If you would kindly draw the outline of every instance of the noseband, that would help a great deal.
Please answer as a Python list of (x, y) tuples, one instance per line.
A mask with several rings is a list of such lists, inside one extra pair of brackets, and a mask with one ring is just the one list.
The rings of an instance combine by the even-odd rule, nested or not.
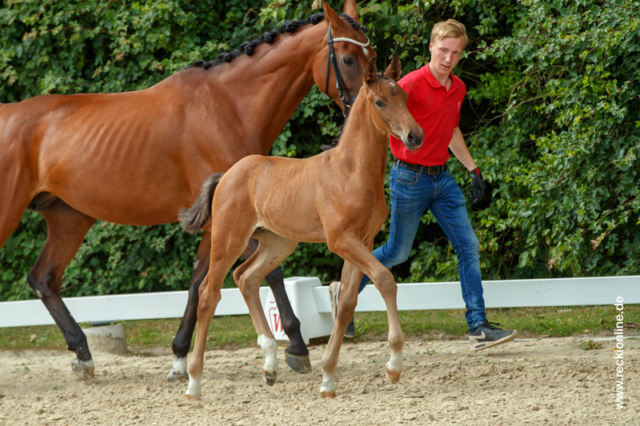
[(356, 40), (345, 37), (333, 38), (330, 26), (328, 32), (328, 37), (329, 53), (328, 57), (325, 87), (325, 93), (328, 93), (329, 71), (330, 67), (332, 64), (336, 81), (336, 87), (338, 90), (340, 99), (343, 105), (343, 109), (342, 111), (345, 118), (348, 116), (351, 106), (350, 104), (352, 99), (349, 94), (338, 66), (336, 57), (333, 46), (333, 43), (341, 41), (351, 42), (365, 49), (370, 43), (368, 37), (366, 43), (360, 42)]

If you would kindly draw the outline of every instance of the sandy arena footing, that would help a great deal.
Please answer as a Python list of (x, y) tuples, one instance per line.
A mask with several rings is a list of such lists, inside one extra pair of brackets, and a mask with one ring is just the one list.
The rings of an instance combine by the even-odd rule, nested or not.
[(484, 351), (470, 353), (467, 341), (409, 340), (405, 348), (405, 369), (398, 385), (388, 384), (384, 368), (390, 354), (386, 342), (345, 343), (341, 351), (337, 374), (337, 396), (335, 400), (323, 400), (320, 396), (321, 375), (320, 362), (324, 346), (310, 347), (313, 372), (307, 375), (296, 374), (285, 366), (283, 348), (278, 348), (279, 374), (275, 387), (266, 386), (262, 379), (263, 353), (258, 347), (230, 351), (216, 350), (206, 352), (202, 387), (203, 397), (199, 403), (188, 403), (185, 399), (186, 382), (170, 383), (165, 379), (174, 359), (168, 349), (160, 356), (122, 356), (105, 353), (95, 353), (95, 380), (85, 383), (71, 373), (72, 353), (65, 351), (0, 352), (0, 424), (13, 425), (299, 425), (395, 425), (462, 424), (466, 425), (539, 424), (635, 425), (640, 417), (640, 340), (624, 340), (624, 409), (617, 410), (615, 401), (616, 365), (613, 341), (601, 341), (602, 349), (580, 350), (581, 338), (549, 338), (514, 342)]

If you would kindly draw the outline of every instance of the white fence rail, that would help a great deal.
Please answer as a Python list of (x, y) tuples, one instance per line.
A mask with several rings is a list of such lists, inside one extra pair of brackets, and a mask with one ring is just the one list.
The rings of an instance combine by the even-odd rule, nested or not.
[[(640, 276), (613, 277), (488, 281), (483, 282), (487, 308), (506, 307), (607, 305), (615, 303), (617, 297), (623, 297), (625, 304), (640, 304)], [(177, 318), (183, 315), (187, 299), (187, 291), (69, 298), (63, 300), (77, 322), (99, 323), (112, 321), (163, 318)], [(400, 284), (398, 291), (398, 306), (400, 310), (428, 310), (464, 308), (459, 282)], [(10, 327), (53, 324), (53, 320), (40, 300), (0, 302), (0, 327)], [(249, 314), (244, 301), (238, 289), (222, 289), (222, 301), (218, 305), (216, 315), (232, 315)], [(373, 286), (369, 285), (359, 298), (356, 311), (385, 311), (384, 302)], [(328, 290), (316, 278), (311, 290), (305, 297), (314, 297), (318, 315), (330, 313)], [(285, 280), (287, 287), (295, 284), (296, 280), (309, 284), (309, 278), (292, 278)], [(266, 287), (261, 287), (261, 299), (264, 305), (270, 290)], [(297, 301), (291, 300), (294, 307)]]
[[(188, 291), (163, 292), (119, 295), (62, 298), (74, 318), (79, 323), (95, 323), (110, 322), (122, 320), (132, 320), (182, 317), (187, 303)], [(29, 301), (0, 302), (0, 327), (11, 327), (55, 324), (41, 300), (27, 300)], [(248, 310), (241, 294), (238, 289), (222, 289), (222, 299), (217, 308), (216, 315), (237, 315), (248, 314)], [(265, 300), (269, 291), (269, 287), (262, 287), (261, 292), (261, 300)]]
[[(640, 276), (620, 276), (614, 277), (513, 280), (483, 281), (485, 303), (487, 308), (602, 305), (614, 304), (617, 296), (623, 297), (625, 304), (640, 304)], [(402, 284), (398, 286), (397, 304), (399, 310), (423, 310), (456, 309), (465, 307), (461, 294), (460, 282), (441, 282), (436, 283)], [(385, 311), (384, 302), (378, 291), (370, 284), (359, 296), (356, 312)], [(327, 287), (315, 287), (314, 294), (317, 307), (320, 313), (331, 312)]]

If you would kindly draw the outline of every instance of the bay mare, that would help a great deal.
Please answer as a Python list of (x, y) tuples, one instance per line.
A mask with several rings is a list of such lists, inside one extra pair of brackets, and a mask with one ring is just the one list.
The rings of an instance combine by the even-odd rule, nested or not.
[(268, 385), (274, 385), (277, 375), (276, 343), (264, 315), (259, 297), (259, 286), (264, 277), (293, 252), (299, 242), (326, 243), (329, 249), (345, 260), (342, 273), (339, 309), (332, 334), (322, 360), (323, 378), (321, 393), (323, 397), (335, 397), (334, 375), (344, 332), (356, 306), (358, 288), (363, 272), (370, 276), (386, 303), (389, 326), (389, 343), (392, 355), (386, 367), (386, 375), (393, 384), (398, 382), (402, 369), (402, 353), (404, 338), (399, 321), (396, 302), (397, 286), (391, 273), (371, 254), (374, 237), (378, 233), (388, 214), (384, 190), (388, 134), (398, 137), (411, 150), (421, 147), (424, 134), (407, 109), (407, 93), (394, 81), (400, 77), (400, 60), (395, 56), (384, 75), (377, 76), (375, 57), (369, 61), (361, 89), (353, 107), (337, 148), (307, 159), (292, 159), (254, 155), (244, 158), (226, 173), (213, 175), (207, 181), (193, 207), (181, 213), (181, 221), (186, 231), (197, 232), (210, 218), (212, 243), (209, 272), (200, 295), (194, 352), (188, 367), (189, 381), (187, 399), (200, 399), (204, 351), (209, 325), (221, 296), (220, 292), (226, 273), (241, 253), (251, 237), (259, 240), (257, 252), (234, 271), (233, 276), (247, 303), (260, 345), (265, 352), (264, 379)]
[[(39, 211), (47, 222), (48, 235), (43, 249), (28, 277), (29, 284), (41, 299), (65, 337), (68, 349), (77, 353), (71, 367), (83, 380), (93, 376), (94, 368), (86, 337), (63, 303), (60, 293), (62, 274), (96, 219), (126, 225), (153, 225), (175, 222), (180, 208), (192, 204), (206, 178), (213, 173), (226, 171), (241, 158), (251, 154), (268, 154), (278, 134), (315, 83), (342, 106), (333, 74), (327, 67), (329, 27), (334, 38), (341, 37), (349, 39), (334, 43), (334, 47), (346, 94), (355, 96), (361, 84), (368, 58), (375, 56), (360, 25), (354, 0), (345, 0), (344, 15), (340, 16), (324, 3), (324, 14), (288, 24), (242, 46), (244, 51), (221, 55), (221, 59), (211, 62), (200, 62), (145, 90), (121, 93), (38, 96), (18, 103), (0, 105), (0, 248), (19, 224), (26, 209)], [(210, 231), (205, 229), (189, 288), (189, 297), (184, 317), (173, 343), (175, 361), (169, 379), (187, 378), (186, 359), (195, 325), (199, 286), (209, 269)], [(287, 349), (287, 363), (300, 372), (310, 371), (307, 349), (302, 339), (299, 322), (294, 315), (285, 292), (281, 270), (276, 270), (266, 278), (275, 295), (291, 345)]]

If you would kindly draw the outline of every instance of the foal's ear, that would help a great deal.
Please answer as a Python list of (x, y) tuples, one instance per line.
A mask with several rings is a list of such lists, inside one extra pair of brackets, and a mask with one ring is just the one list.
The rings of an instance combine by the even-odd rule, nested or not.
[(329, 25), (334, 32), (338, 30), (341, 27), (342, 23), (339, 16), (328, 4), (326, 0), (323, 0), (323, 10), (325, 17), (328, 21)]
[(359, 17), (357, 11), (355, 0), (346, 0), (343, 9), (343, 13), (349, 16), (355, 20), (355, 21), (359, 22)]
[(396, 81), (400, 78), (401, 74), (401, 66), (400, 61), (398, 56), (394, 53), (393, 56), (392, 60), (390, 64), (384, 73), (386, 76), (391, 78)]
[(364, 76), (364, 80), (365, 84), (369, 85), (374, 82), (377, 78), (376, 56), (368, 60)]

